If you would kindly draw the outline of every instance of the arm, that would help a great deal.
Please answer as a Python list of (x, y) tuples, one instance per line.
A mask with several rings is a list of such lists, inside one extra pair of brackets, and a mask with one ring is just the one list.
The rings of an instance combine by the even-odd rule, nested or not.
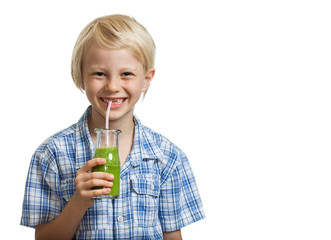
[(36, 227), (35, 235), (35, 239), (72, 239), (81, 220), (85, 214), (86, 210), (79, 207), (75, 202), (74, 197), (68, 202), (68, 204), (63, 210), (60, 215), (50, 222), (41, 224)]
[(163, 236), (164, 240), (182, 240), (181, 232), (180, 229), (177, 230), (169, 232), (163, 232)]
[[(77, 171), (75, 182), (76, 190), (73, 196), (66, 206), (58, 216), (50, 222), (41, 224), (36, 226), (35, 239), (45, 239), (49, 240), (54, 239), (72, 239), (80, 222), (88, 208), (92, 206), (94, 202), (93, 197), (108, 194), (112, 185), (113, 184), (108, 181), (113, 180), (113, 176), (107, 173), (95, 172), (91, 173), (89, 172), (95, 165), (101, 165), (105, 163), (105, 159), (92, 159), (85, 164), (82, 168)], [(90, 189), (95, 186), (104, 186), (104, 189), (92, 190)]]

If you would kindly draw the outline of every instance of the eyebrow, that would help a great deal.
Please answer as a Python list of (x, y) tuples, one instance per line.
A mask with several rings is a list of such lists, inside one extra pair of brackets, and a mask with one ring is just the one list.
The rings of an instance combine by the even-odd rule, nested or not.
[[(132, 64), (128, 63), (128, 64), (122, 66), (119, 70), (120, 71), (136, 71), (140, 70), (140, 66), (136, 66), (136, 64)], [(93, 65), (93, 63), (87, 68), (90, 69), (101, 69), (106, 70), (108, 69), (108, 65), (107, 64), (99, 63), (94, 63)], [(142, 68), (143, 70), (143, 65)]]
[(139, 70), (135, 67), (125, 67), (120, 69), (122, 71), (135, 71)]

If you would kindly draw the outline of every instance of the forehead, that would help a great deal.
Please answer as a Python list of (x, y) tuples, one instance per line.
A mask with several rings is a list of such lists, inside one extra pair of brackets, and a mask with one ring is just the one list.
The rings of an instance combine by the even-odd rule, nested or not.
[(129, 50), (125, 49), (118, 49), (114, 50), (101, 47), (95, 44), (93, 44), (88, 48), (84, 57), (83, 64), (83, 66), (87, 67), (88, 66), (98, 66), (127, 67), (135, 68), (139, 69), (143, 67), (142, 63), (134, 57), (132, 53)]

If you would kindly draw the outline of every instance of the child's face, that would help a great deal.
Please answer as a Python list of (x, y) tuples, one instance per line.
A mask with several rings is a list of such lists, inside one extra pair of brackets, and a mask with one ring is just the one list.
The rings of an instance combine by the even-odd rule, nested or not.
[(87, 97), (93, 107), (92, 115), (95, 114), (94, 118), (98, 118), (98, 125), (102, 124), (100, 127), (104, 126), (104, 121), (109, 100), (112, 101), (110, 120), (113, 121), (122, 120), (127, 117), (132, 119), (134, 107), (140, 97), (142, 92), (146, 91), (154, 75), (154, 69), (152, 69), (146, 73), (143, 68), (142, 63), (137, 60), (130, 52), (124, 49), (118, 50), (110, 50), (96, 46), (98, 45), (92, 45), (88, 50), (85, 55), (82, 68), (84, 87)]

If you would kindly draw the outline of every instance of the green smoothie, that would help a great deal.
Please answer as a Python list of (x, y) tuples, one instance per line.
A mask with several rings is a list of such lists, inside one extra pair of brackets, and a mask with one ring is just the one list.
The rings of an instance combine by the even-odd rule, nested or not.
[[(116, 198), (119, 196), (120, 190), (120, 161), (118, 153), (118, 148), (116, 147), (106, 147), (104, 148), (96, 148), (95, 151), (94, 158), (102, 158), (106, 159), (106, 163), (103, 165), (99, 165), (92, 168), (92, 172), (105, 172), (110, 173), (114, 175), (113, 186), (111, 187), (111, 191), (108, 195), (104, 195), (110, 198)], [(95, 187), (92, 189), (101, 189), (104, 187)]]

